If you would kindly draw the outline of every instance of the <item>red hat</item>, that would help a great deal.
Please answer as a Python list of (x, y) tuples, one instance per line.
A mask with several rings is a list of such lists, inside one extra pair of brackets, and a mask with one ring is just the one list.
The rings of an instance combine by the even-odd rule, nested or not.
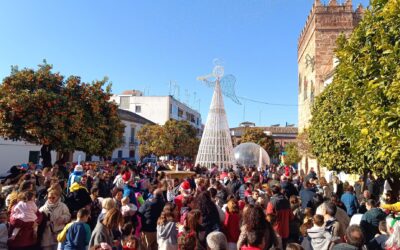
[(125, 172), (122, 176), (122, 180), (123, 178), (124, 182), (129, 182), (129, 181), (131, 177), (131, 175), (129, 171)]
[(181, 185), (180, 188), (186, 191), (189, 191), (191, 187), (190, 188), (190, 183), (188, 181), (184, 181)]

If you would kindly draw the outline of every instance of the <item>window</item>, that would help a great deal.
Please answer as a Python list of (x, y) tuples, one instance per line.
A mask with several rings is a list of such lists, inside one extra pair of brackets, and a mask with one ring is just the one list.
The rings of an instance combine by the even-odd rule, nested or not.
[(135, 112), (137, 113), (141, 113), (141, 106), (140, 105), (136, 105), (135, 108)]
[(120, 99), (120, 108), (123, 109), (129, 109), (130, 107), (130, 97), (128, 96), (121, 96)]
[(183, 110), (179, 108), (178, 109), (178, 117), (182, 118), (183, 116)]
[(198, 117), (197, 120), (196, 124), (199, 125), (199, 123), (200, 119)]
[(131, 130), (130, 143), (133, 144), (135, 140), (135, 127), (131, 127)]
[(38, 164), (39, 162), (40, 155), (40, 151), (29, 151), (29, 162), (31, 162), (35, 164)]
[(135, 150), (130, 150), (129, 152), (129, 156), (130, 158), (134, 158), (135, 156)]
[(85, 157), (85, 161), (92, 161), (92, 156), (88, 154), (86, 154)]
[(173, 113), (172, 104), (170, 104), (169, 107), (169, 112), (172, 116)]
[(118, 150), (118, 158), (122, 158), (123, 154), (123, 151), (122, 150)]

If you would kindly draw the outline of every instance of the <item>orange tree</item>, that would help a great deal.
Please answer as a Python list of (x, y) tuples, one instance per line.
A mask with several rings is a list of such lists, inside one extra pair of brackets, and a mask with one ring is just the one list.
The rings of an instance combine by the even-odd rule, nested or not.
[(13, 67), (10, 75), (3, 80), (0, 86), (0, 136), (13, 140), (24, 140), (31, 143), (42, 145), (41, 152), (44, 166), (51, 166), (51, 150), (62, 152), (71, 152), (75, 150), (81, 150), (91, 155), (108, 156), (112, 153), (113, 149), (119, 146), (122, 142), (123, 126), (117, 115), (117, 105), (108, 101), (111, 95), (109, 84), (104, 92), (102, 88), (106, 82), (106, 79), (89, 84), (81, 82), (80, 77), (72, 76), (65, 80), (61, 74), (52, 72), (52, 66), (44, 62), (37, 70), (29, 69), (18, 70), (17, 66)]
[(246, 128), (245, 131), (240, 140), (240, 143), (251, 142), (258, 144), (266, 150), (271, 159), (276, 158), (277, 158), (279, 153), (277, 148), (275, 146), (275, 142), (272, 137), (265, 134), (262, 128)]

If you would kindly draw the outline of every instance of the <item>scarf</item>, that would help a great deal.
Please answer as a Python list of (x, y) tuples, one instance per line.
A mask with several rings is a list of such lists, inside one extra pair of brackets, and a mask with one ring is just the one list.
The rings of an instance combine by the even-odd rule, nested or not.
[(51, 204), (50, 204), (48, 200), (45, 203), (43, 207), (42, 206), (43, 212), (45, 212), (50, 218), (51, 216), (52, 215), (54, 210), (60, 205), (61, 199), (60, 197), (55, 203)]

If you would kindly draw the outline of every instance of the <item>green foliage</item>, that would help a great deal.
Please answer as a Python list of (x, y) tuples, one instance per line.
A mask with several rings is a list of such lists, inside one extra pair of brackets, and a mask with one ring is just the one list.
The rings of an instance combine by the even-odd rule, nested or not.
[(142, 157), (150, 154), (154, 154), (158, 156), (169, 155), (173, 156), (192, 157), (192, 158), (196, 155), (199, 145), (199, 138), (197, 138), (197, 130), (186, 121), (177, 121), (171, 119), (162, 126), (158, 125), (145, 125), (138, 133), (138, 137), (141, 142), (139, 149), (140, 156)]
[(313, 146), (313, 152), (318, 158), (322, 166), (332, 169), (344, 170), (348, 172), (358, 173), (370, 170), (385, 176), (400, 174), (400, 121), (400, 1), (394, 0), (374, 0), (366, 12), (362, 21), (347, 41), (343, 36), (338, 41), (337, 57), (340, 61), (335, 73), (333, 81), (316, 100), (313, 107), (310, 131), (310, 140)]
[(301, 159), (301, 157), (299, 153), (298, 147), (296, 143), (295, 143), (292, 142), (285, 145), (285, 152), (287, 153), (284, 158), (284, 163), (288, 165), (292, 165), (298, 163)]
[(240, 140), (240, 143), (251, 142), (253, 142), (259, 145), (264, 148), (267, 152), (271, 159), (273, 158), (277, 158), (279, 153), (277, 148), (275, 146), (275, 142), (272, 138), (272, 137), (265, 134), (262, 128), (246, 128), (245, 131)]
[(14, 140), (24, 140), (36, 144), (48, 146), (47, 148), (63, 152), (70, 152), (76, 150), (82, 150), (92, 155), (107, 156), (111, 155), (112, 151), (121, 144), (124, 127), (117, 114), (117, 106), (109, 101), (111, 95), (109, 86), (105, 92), (102, 88), (106, 82), (106, 79), (89, 84), (81, 82), (80, 78), (76, 76), (71, 76), (66, 80), (58, 73), (53, 73), (51, 65), (45, 63), (36, 70), (28, 69), (18, 70), (17, 66), (12, 68), (11, 74), (4, 79), (0, 86), (0, 136)]

